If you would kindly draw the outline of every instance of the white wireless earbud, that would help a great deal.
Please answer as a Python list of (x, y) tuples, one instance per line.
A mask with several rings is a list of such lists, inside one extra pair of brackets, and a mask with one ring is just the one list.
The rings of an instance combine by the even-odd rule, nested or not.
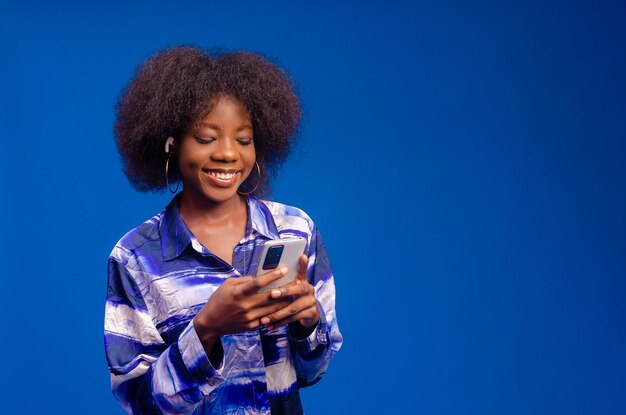
[(172, 137), (168, 137), (165, 144), (165, 152), (168, 154), (170, 154), (170, 146), (173, 146), (174, 144), (174, 138)]

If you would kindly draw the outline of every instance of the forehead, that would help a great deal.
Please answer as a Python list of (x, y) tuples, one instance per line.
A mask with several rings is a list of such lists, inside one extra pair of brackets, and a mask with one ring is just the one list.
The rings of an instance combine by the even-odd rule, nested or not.
[(212, 124), (218, 122), (223, 122), (247, 124), (252, 125), (250, 114), (245, 105), (240, 101), (231, 95), (219, 95), (210, 101), (209, 110), (207, 113), (198, 120), (198, 124)]

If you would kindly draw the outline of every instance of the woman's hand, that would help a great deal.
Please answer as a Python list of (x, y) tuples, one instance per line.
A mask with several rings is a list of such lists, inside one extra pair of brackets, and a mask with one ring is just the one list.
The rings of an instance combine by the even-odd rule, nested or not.
[(206, 350), (210, 352), (214, 343), (223, 335), (236, 333), (256, 329), (262, 325), (261, 318), (282, 309), (290, 304), (290, 298), (271, 298), (271, 292), (259, 293), (260, 289), (286, 275), (288, 269), (284, 267), (269, 272), (257, 277), (229, 278), (216, 290), (205, 305), (195, 317), (193, 321), (194, 327)]
[(271, 290), (270, 295), (274, 301), (279, 301), (285, 299), (289, 300), (288, 304), (279, 310), (271, 313), (261, 319), (261, 323), (269, 330), (290, 323), (298, 322), (305, 330), (296, 330), (298, 337), (307, 337), (301, 332), (310, 333), (314, 327), (319, 323), (320, 315), (316, 299), (314, 295), (315, 291), (313, 286), (309, 284), (306, 277), (308, 260), (307, 255), (301, 255), (298, 266), (298, 273), (293, 282), (284, 286)]

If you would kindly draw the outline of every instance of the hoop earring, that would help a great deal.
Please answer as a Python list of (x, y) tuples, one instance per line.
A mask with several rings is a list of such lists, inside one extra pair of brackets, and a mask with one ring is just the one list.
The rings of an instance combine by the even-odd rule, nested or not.
[(240, 192), (238, 189), (237, 192), (238, 194), (243, 195), (248, 195), (256, 191), (261, 181), (261, 172), (259, 164), (255, 160), (255, 164), (257, 168), (258, 178), (258, 180), (256, 184), (252, 190), (247, 192)]
[(165, 173), (166, 183), (169, 191), (173, 194), (174, 194), (178, 191), (180, 183), (180, 178), (177, 182), (176, 187), (174, 190), (171, 189), (169, 181), (169, 163), (170, 155), (168, 152), (168, 157), (166, 163), (165, 169)]

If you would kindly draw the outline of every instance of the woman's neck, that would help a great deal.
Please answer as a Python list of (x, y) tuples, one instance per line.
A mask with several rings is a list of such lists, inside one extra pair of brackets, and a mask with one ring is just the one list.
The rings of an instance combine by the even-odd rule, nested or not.
[(242, 217), (247, 217), (247, 204), (244, 197), (239, 195), (223, 202), (215, 202), (198, 195), (194, 195), (183, 191), (179, 200), (178, 207), (180, 214), (186, 222), (201, 222), (205, 224), (229, 222), (234, 221)]

